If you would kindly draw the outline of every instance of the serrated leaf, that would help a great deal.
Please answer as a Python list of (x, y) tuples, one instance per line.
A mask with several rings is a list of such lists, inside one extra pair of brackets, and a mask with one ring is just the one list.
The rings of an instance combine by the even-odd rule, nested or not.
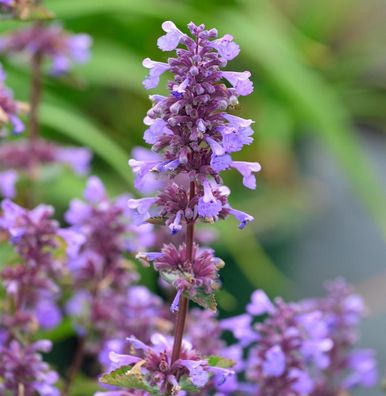
[[(189, 290), (185, 290), (184, 296), (193, 301), (204, 308), (216, 311), (217, 305), (214, 292), (210, 293), (206, 293), (202, 287), (196, 287)], [(173, 286), (175, 285), (178, 280), (184, 280), (185, 282), (192, 283), (193, 279), (192, 275), (188, 272), (176, 271), (160, 271), (161, 277), (168, 283)]]
[(230, 368), (234, 366), (235, 364), (235, 362), (231, 359), (226, 358), (219, 356), (215, 356), (214, 355), (206, 357), (207, 360), (209, 365), (214, 367), (225, 368)]
[(143, 360), (135, 364), (133, 367), (129, 366), (123, 366), (109, 373), (103, 375), (99, 380), (101, 383), (132, 389), (137, 389), (144, 390), (155, 396), (161, 396), (160, 392), (157, 388), (150, 385), (146, 380), (142, 374), (141, 369), (142, 365), (146, 362)]

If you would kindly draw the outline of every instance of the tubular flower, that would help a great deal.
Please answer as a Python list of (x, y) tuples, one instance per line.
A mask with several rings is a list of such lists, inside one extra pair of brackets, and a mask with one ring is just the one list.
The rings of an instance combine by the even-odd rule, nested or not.
[(65, 273), (65, 265), (71, 256), (75, 254), (83, 240), (77, 233), (59, 228), (58, 223), (51, 219), (53, 208), (45, 205), (40, 205), (32, 210), (25, 209), (8, 200), (4, 200), (1, 205), (2, 212), (0, 216), (0, 230), (7, 235), (9, 243), (14, 246), (16, 251), (25, 264), (5, 268), (0, 274), (0, 278), (5, 287), (7, 293), (15, 302), (17, 311), (27, 314), (31, 319), (35, 318), (43, 328), (53, 328), (61, 321), (61, 313), (56, 304), (59, 294), (59, 289), (56, 284), (57, 278)]
[(200, 249), (196, 244), (193, 249), (193, 259), (191, 263), (187, 258), (186, 245), (184, 244), (178, 247), (172, 244), (164, 245), (160, 253), (139, 253), (137, 256), (141, 261), (146, 263), (153, 262), (154, 268), (159, 271), (163, 279), (175, 287), (179, 292), (172, 306), (172, 311), (178, 311), (178, 298), (181, 293), (187, 294), (189, 298), (210, 309), (215, 309), (216, 306), (213, 297), (213, 292), (219, 288), (218, 270), (225, 265), (222, 260), (214, 256), (212, 249)]
[(51, 342), (47, 340), (41, 340), (29, 345), (24, 345), (14, 339), (8, 343), (0, 343), (0, 393), (3, 395), (12, 394), (17, 395), (22, 394), (28, 396), (36, 395), (45, 396), (60, 396), (60, 390), (54, 386), (59, 378), (58, 374), (54, 371), (50, 369), (49, 365), (43, 361), (40, 352), (48, 352), (51, 348)]
[(114, 378), (114, 373), (118, 373), (122, 370), (124, 370), (129, 381), (131, 376), (136, 376), (137, 381), (141, 381), (148, 391), (155, 394), (163, 394), (170, 385), (173, 390), (173, 394), (176, 394), (187, 386), (192, 387), (198, 391), (206, 386), (211, 377), (215, 375), (218, 377), (222, 376), (222, 381), (235, 373), (231, 370), (213, 366), (209, 363), (207, 359), (201, 357), (192, 347), (187, 341), (183, 341), (180, 358), (173, 363), (171, 361), (172, 339), (168, 338), (156, 333), (151, 338), (151, 346), (145, 344), (134, 337), (126, 338), (135, 354), (122, 354), (111, 351), (109, 355), (110, 364), (108, 370), (111, 373), (101, 377), (100, 380), (103, 384), (107, 375)]

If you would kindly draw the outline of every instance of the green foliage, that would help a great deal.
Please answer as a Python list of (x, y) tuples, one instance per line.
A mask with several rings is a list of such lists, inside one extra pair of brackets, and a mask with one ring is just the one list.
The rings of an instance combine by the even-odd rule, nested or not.
[(213, 367), (226, 368), (230, 368), (234, 366), (235, 364), (235, 362), (233, 360), (221, 357), (222, 356), (209, 356), (205, 359), (207, 359), (209, 365)]
[[(204, 308), (216, 311), (217, 304), (214, 293), (206, 293), (203, 288), (193, 288), (192, 290), (188, 290), (184, 291), (184, 296), (198, 304)], [(174, 286), (178, 280), (183, 280), (191, 284), (192, 278), (191, 274), (176, 270), (177, 271), (160, 271), (161, 277), (170, 285)]]
[(103, 383), (120, 387), (134, 389), (138, 389), (146, 391), (155, 396), (161, 396), (161, 392), (155, 387), (150, 385), (143, 376), (141, 372), (141, 367), (144, 363), (144, 361), (141, 361), (132, 367), (130, 366), (123, 366), (107, 374), (105, 374), (100, 378), (100, 382)]

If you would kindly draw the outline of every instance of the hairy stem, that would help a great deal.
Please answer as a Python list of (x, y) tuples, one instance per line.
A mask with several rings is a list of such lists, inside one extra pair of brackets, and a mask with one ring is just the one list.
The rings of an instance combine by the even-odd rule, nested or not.
[[(171, 365), (180, 358), (181, 347), (185, 326), (188, 310), (189, 300), (181, 294), (179, 301), (179, 309), (177, 313), (176, 318), (174, 330), (174, 341), (173, 345), (171, 361)], [(187, 224), (185, 241), (186, 243), (186, 251), (187, 255), (186, 259), (192, 263), (193, 257), (194, 231), (194, 220), (193, 220)], [(189, 197), (191, 201), (195, 195), (195, 183), (193, 180), (190, 184)], [(168, 386), (167, 396), (172, 396), (172, 386)]]
[(39, 118), (38, 114), (40, 101), (41, 101), (42, 85), (41, 73), (42, 59), (42, 54), (38, 52), (32, 56), (31, 63), (31, 79), (30, 102), (30, 107), (29, 130), (29, 140), (32, 145), (37, 139), (39, 135)]
[(64, 385), (63, 396), (69, 396), (70, 394), (71, 388), (75, 379), (81, 368), (83, 362), (85, 350), (85, 337), (81, 337), (79, 340), (75, 353), (75, 354), (68, 372), (67, 378)]

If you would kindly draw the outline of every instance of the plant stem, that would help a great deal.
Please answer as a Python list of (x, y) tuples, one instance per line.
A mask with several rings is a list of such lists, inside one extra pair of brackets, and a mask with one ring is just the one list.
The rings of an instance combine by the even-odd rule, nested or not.
[(78, 373), (81, 368), (84, 356), (85, 350), (85, 337), (80, 337), (79, 340), (75, 353), (73, 360), (69, 369), (67, 378), (65, 383), (63, 392), (62, 396), (69, 396), (70, 394), (71, 387)]
[[(29, 157), (30, 159), (28, 172), (30, 183), (26, 198), (25, 199), (25, 205), (28, 207), (32, 207), (35, 200), (35, 195), (36, 189), (34, 183), (37, 178), (38, 164), (38, 159), (36, 156), (36, 142), (39, 137), (39, 107), (42, 95), (42, 67), (43, 55), (39, 52), (37, 52), (32, 55), (31, 62), (31, 72), (30, 95), (30, 111), (28, 129), (29, 151)], [(41, 22), (37, 22), (37, 25), (41, 25)]]
[(39, 133), (39, 119), (38, 112), (41, 99), (42, 85), (41, 73), (42, 59), (42, 54), (38, 52), (32, 56), (31, 63), (31, 80), (30, 103), (29, 133), (29, 138), (31, 145), (38, 139)]
[[(171, 361), (171, 365), (180, 358), (181, 347), (184, 331), (188, 310), (189, 301), (182, 293), (179, 300), (179, 309), (177, 313), (176, 318), (174, 332), (174, 341), (173, 345)], [(192, 263), (193, 259), (194, 230), (194, 219), (187, 224), (185, 241), (186, 243), (186, 259)], [(195, 183), (193, 180), (190, 184), (189, 199), (192, 200), (195, 195)], [(172, 388), (171, 384), (168, 388), (167, 393), (168, 396), (172, 396)]]

